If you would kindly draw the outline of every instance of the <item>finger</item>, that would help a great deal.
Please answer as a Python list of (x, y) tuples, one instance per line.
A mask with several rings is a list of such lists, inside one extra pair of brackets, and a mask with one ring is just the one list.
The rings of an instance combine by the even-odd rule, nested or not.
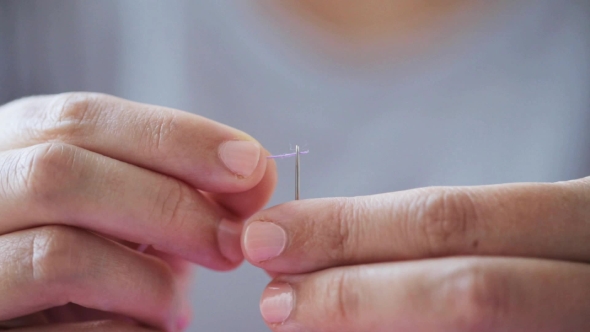
[(253, 189), (239, 193), (215, 194), (207, 194), (210, 198), (234, 214), (237, 218), (242, 220), (247, 218), (264, 207), (265, 204), (269, 201), (277, 183), (277, 177), (276, 164), (274, 160), (269, 160), (267, 163), (267, 171), (259, 183)]
[(154, 249), (150, 247), (143, 253), (157, 257), (166, 263), (174, 274), (180, 289), (187, 290), (192, 283), (195, 272), (195, 266), (189, 262), (177, 256), (170, 254), (165, 253)]
[(195, 267), (187, 261), (176, 256), (164, 253), (151, 248), (146, 251), (146, 254), (153, 255), (163, 260), (170, 268), (174, 274), (175, 279), (177, 286), (181, 294), (185, 294), (182, 301), (179, 311), (177, 323), (178, 330), (183, 330), (191, 323), (193, 316), (193, 306), (188, 295), (191, 294), (192, 285), (194, 284)]
[(16, 230), (49, 224), (64, 224), (92, 230), (119, 239), (152, 245), (159, 250), (174, 254), (214, 269), (229, 269), (235, 267), (242, 259), (239, 241), (242, 225), (225, 219), (234, 217), (186, 184), (173, 178), (118, 161), (74, 146), (57, 143), (53, 143), (12, 150), (0, 153), (0, 211), (0, 233), (5, 234)]
[[(111, 312), (102, 311), (85, 307), (72, 303), (65, 304), (67, 305), (53, 307), (37, 313), (41, 315), (46, 319), (46, 323), (58, 324), (73, 323), (96, 321), (110, 321), (114, 320), (133, 321), (133, 320), (125, 316)], [(23, 324), (18, 327), (25, 327), (37, 325), (46, 325), (44, 324)]]
[(0, 267), (0, 298), (0, 320), (8, 320), (66, 304), (73, 303), (87, 308), (110, 312), (128, 317), (152, 326), (168, 329), (176, 326), (181, 298), (177, 290), (173, 274), (165, 263), (156, 258), (134, 251), (122, 245), (79, 229), (60, 226), (46, 226), (0, 236)]
[(261, 302), (262, 315), (273, 331), (439, 331), (443, 332), (532, 331), (586, 331), (590, 329), (590, 267), (584, 264), (530, 259), (504, 258), (453, 258), (443, 259), (336, 268), (301, 276), (287, 276), (276, 279), (265, 289)]
[(23, 316), (8, 320), (0, 321), (0, 331), (3, 330), (13, 329), (21, 327), (44, 325), (48, 324), (50, 321), (47, 316), (45, 311), (41, 312), (37, 312), (29, 315)]
[(47, 142), (61, 142), (77, 146), (119, 160), (178, 178), (199, 189), (214, 192), (242, 192), (255, 186), (264, 175), (266, 167), (265, 151), (252, 137), (235, 129), (196, 115), (167, 108), (137, 103), (102, 94), (82, 93), (69, 93), (55, 96), (45, 96), (26, 98), (8, 104), (0, 108), (0, 123), (7, 124), (0, 132), (0, 150), (20, 148)]
[(68, 324), (56, 324), (41, 326), (37, 326), (10, 330), (17, 332), (84, 332), (88, 331), (97, 332), (154, 332), (155, 330), (139, 326), (135, 324), (119, 321), (101, 321), (97, 322), (76, 323)]
[(301, 273), (333, 266), (457, 255), (499, 255), (536, 257), (590, 262), (590, 226), (590, 178), (570, 182), (551, 184), (516, 184), (478, 187), (430, 188), (363, 197), (308, 200), (287, 203), (258, 213), (247, 222), (242, 241), (246, 258), (254, 264), (272, 271), (286, 273)]

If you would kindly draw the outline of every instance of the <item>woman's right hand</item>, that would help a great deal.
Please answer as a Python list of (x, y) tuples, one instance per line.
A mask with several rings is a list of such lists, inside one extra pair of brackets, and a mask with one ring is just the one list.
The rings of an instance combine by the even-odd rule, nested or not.
[[(53, 96), (31, 97), (15, 101), (0, 107), (0, 257), (0, 322), (0, 327), (27, 326), (37, 331), (94, 331), (97, 325), (70, 324), (87, 320), (97, 312), (102, 312), (150, 327), (174, 331), (186, 324), (188, 316), (182, 287), (188, 283), (187, 260), (213, 269), (224, 270), (235, 268), (243, 259), (240, 247), (241, 222), (266, 204), (276, 184), (275, 164), (265, 158), (268, 154), (255, 140), (243, 132), (195, 115), (161, 107), (140, 104), (101, 94), (70, 93)], [(102, 323), (103, 331), (122, 330), (121, 321)], [(146, 254), (135, 250), (140, 243), (152, 246)], [(129, 325), (130, 330), (140, 328)]]

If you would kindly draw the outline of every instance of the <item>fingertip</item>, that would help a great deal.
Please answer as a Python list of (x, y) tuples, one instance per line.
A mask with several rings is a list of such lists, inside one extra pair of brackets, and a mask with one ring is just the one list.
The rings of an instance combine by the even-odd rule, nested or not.
[(176, 321), (175, 324), (175, 331), (182, 331), (186, 330), (189, 326), (192, 320), (192, 307), (190, 302), (185, 297), (185, 299), (182, 304), (179, 317)]
[(244, 219), (249, 217), (264, 207), (270, 199), (273, 193), (277, 183), (278, 176), (275, 163), (272, 159), (267, 161), (266, 156), (270, 155), (265, 149), (263, 153), (263, 159), (265, 164), (264, 173), (254, 187), (242, 192), (234, 193), (208, 193), (207, 195), (227, 210), (238, 219)]
[(280, 226), (274, 223), (265, 221), (255, 221), (248, 224), (243, 232), (242, 241), (242, 249), (249, 262), (256, 265), (279, 256), (284, 250), (286, 248), (288, 239), (286, 231)]
[(232, 133), (223, 133), (209, 145), (203, 146), (201, 155), (205, 154), (205, 161), (200, 160), (185, 176), (191, 179), (187, 181), (197, 188), (211, 193), (224, 194), (239, 193), (247, 191), (257, 186), (264, 176), (266, 172), (267, 162), (265, 151), (261, 144), (249, 136)]
[(293, 289), (288, 283), (280, 282), (272, 282), (264, 289), (260, 302), (260, 309), (263, 319), (269, 324), (281, 324), (287, 321), (293, 310), (295, 301), (295, 297)]
[(243, 258), (240, 241), (242, 230), (242, 224), (240, 223), (234, 222), (224, 218), (219, 223), (218, 228), (217, 239), (220, 252), (232, 265), (236, 265), (242, 262)]
[(238, 178), (241, 179), (247, 178), (251, 176), (259, 166), (265, 166), (260, 164), (265, 164), (264, 158), (262, 158), (262, 148), (258, 142), (249, 140), (229, 140), (220, 144), (218, 148), (218, 156), (226, 168)]

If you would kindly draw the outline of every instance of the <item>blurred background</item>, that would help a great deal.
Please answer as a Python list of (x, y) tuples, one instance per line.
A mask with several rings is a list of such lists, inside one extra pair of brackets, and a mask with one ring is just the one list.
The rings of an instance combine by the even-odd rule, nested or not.
[[(112, 0), (90, 1), (60, 0), (0, 0), (0, 104), (28, 95), (78, 91), (102, 92), (141, 102), (163, 105), (199, 114), (249, 132), (273, 153), (285, 153), (298, 144), (311, 151), (302, 158), (302, 198), (366, 195), (432, 185), (475, 185), (511, 182), (569, 180), (590, 174), (590, 4), (581, 0), (418, 1), (390, 0), (353, 1), (187, 0)], [(270, 278), (246, 263), (235, 272), (219, 273), (200, 268), (191, 294), (195, 309), (190, 331), (267, 331), (258, 311), (259, 296)], [(278, 187), (270, 206), (293, 199), (294, 160), (277, 160), (280, 175)]]

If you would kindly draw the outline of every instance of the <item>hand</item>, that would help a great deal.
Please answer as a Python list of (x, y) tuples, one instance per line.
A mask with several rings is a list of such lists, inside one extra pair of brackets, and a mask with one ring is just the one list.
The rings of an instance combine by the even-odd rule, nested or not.
[(430, 188), (364, 197), (304, 200), (287, 203), (258, 213), (248, 221), (242, 238), (242, 246), (247, 260), (277, 276), (265, 290), (261, 302), (261, 310), (264, 318), (273, 331), (479, 331), (590, 331), (590, 265), (586, 264), (590, 259), (590, 178), (551, 184), (517, 184), (477, 187)]
[[(136, 321), (144, 325), (172, 331), (187, 324), (188, 316), (185, 296), (190, 272), (187, 260), (218, 270), (235, 268), (243, 259), (240, 247), (241, 221), (262, 207), (270, 197), (276, 181), (275, 165), (264, 157), (268, 154), (257, 142), (242, 132), (198, 116), (166, 108), (139, 104), (100, 94), (73, 93), (64, 95), (26, 98), (0, 107), (0, 319), (0, 327), (39, 325), (34, 330), (86, 331), (90, 325), (45, 325), (55, 323), (71, 323), (106, 318)], [(100, 326), (105, 330), (121, 330), (120, 323), (106, 323)], [(135, 250), (139, 244), (152, 245), (145, 254)]]
[(42, 326), (38, 326), (29, 328), (24, 328), (16, 330), (12, 330), (10, 331), (25, 332), (156, 332), (156, 330), (141, 327), (136, 324), (118, 321), (98, 321), (94, 322), (71, 324), (58, 324)]

